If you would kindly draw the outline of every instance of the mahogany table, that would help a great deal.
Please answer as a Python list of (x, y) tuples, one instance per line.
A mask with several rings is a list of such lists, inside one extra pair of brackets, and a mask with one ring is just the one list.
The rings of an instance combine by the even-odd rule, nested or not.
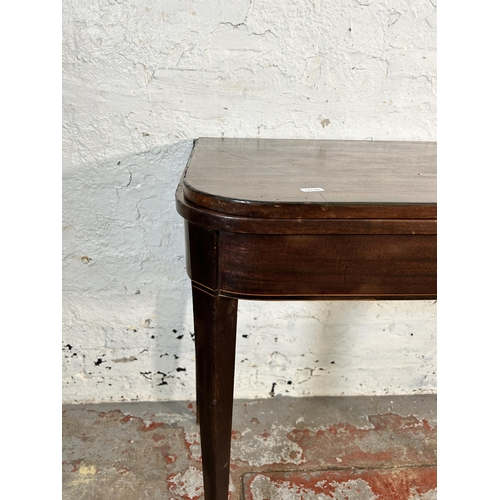
[(436, 142), (405, 142), (237, 139), (199, 138), (196, 143), (176, 193), (177, 209), (186, 222), (187, 271), (192, 282), (196, 360), (197, 416), (200, 426), (205, 500), (227, 500), (228, 495), (237, 311), (237, 299), (267, 300), (436, 299), (437, 204), (436, 199)]

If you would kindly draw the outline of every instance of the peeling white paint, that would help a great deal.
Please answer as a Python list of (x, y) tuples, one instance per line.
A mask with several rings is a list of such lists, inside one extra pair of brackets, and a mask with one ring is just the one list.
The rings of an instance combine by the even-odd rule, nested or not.
[(183, 498), (192, 500), (197, 499), (203, 494), (203, 478), (202, 471), (191, 466), (183, 473), (179, 473), (167, 479), (169, 493), (181, 496)]
[(199, 430), (196, 430), (192, 432), (185, 431), (185, 438), (187, 444), (188, 444), (190, 455), (193, 460), (201, 461), (201, 442)]
[(411, 491), (411, 496), (407, 499), (410, 500), (437, 500), (437, 489), (433, 489), (426, 492), (422, 494), (418, 493), (416, 487), (412, 487), (410, 491)]
[(232, 460), (241, 460), (253, 467), (259, 467), (274, 464), (292, 464), (299, 465), (305, 463), (303, 449), (295, 442), (286, 437), (294, 428), (290, 426), (278, 426), (273, 424), (268, 431), (255, 433), (244, 440), (233, 439), (231, 445), (231, 454)]
[[(362, 479), (356, 479), (350, 480), (340, 483), (334, 482), (319, 481), (316, 485), (316, 489), (311, 489), (301, 486), (293, 485), (288, 481), (280, 481), (272, 482), (269, 477), (260, 474), (255, 477), (251, 484), (252, 499), (257, 500), (342, 500), (350, 498), (354, 495), (357, 500), (377, 500), (378, 496), (374, 494), (368, 483)], [(318, 493), (318, 489), (328, 490), (328, 493)]]
[[(63, 391), (65, 402), (195, 399), (195, 384), (190, 287), (185, 271), (183, 223), (175, 210), (174, 192), (195, 138), (202, 136), (338, 139), (436, 140), (436, 7), (427, 0), (350, 1), (316, 2), (259, 0), (159, 2), (80, 0), (63, 0)], [(437, 307), (431, 302), (370, 302), (258, 303), (241, 301), (240, 305), (235, 393), (238, 398), (269, 397), (270, 393), (294, 396), (314, 395), (427, 393), (436, 391), (435, 320)]]

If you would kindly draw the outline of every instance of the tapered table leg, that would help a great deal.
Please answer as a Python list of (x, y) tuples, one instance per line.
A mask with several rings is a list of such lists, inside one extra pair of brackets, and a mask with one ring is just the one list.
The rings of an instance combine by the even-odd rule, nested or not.
[(197, 416), (200, 428), (205, 500), (227, 500), (229, 483), (232, 416), (237, 313), (237, 300), (214, 295), (192, 286), (193, 297), (196, 360)]

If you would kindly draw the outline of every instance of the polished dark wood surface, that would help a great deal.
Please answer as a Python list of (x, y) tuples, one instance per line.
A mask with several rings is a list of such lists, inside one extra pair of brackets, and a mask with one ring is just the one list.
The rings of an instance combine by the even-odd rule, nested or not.
[(204, 493), (205, 499), (227, 499), (229, 481), (234, 372), (236, 336), (237, 300), (210, 294), (193, 286), (193, 297), (195, 337), (197, 404), (197, 418), (200, 426), (201, 444), (203, 463)]
[[(193, 204), (185, 199), (181, 183), (176, 191), (177, 210), (186, 220), (203, 227), (209, 227), (216, 230), (241, 233), (256, 234), (437, 234), (437, 218), (425, 219), (413, 218), (410, 213), (404, 211), (399, 205), (398, 210), (399, 218), (390, 217), (386, 218), (357, 218), (358, 208), (349, 205), (342, 207), (342, 211), (348, 211), (349, 217), (318, 218), (292, 217), (279, 218), (261, 217), (246, 217), (213, 211)], [(366, 208), (361, 210), (366, 216)], [(275, 209), (270, 207), (271, 212)]]
[(220, 266), (219, 289), (221, 294), (240, 298), (257, 299), (283, 298), (288, 300), (307, 297), (329, 299), (427, 299), (436, 297), (436, 248), (435, 235), (251, 235), (220, 233)]
[[(176, 193), (177, 210), (186, 221), (187, 272), (192, 281), (197, 377), (197, 409), (200, 426), (205, 494), (205, 500), (227, 500), (229, 473), (237, 312), (237, 299), (280, 300), (357, 299), (434, 299), (437, 295), (436, 276), (437, 224), (435, 143), (229, 139), (198, 139)], [(324, 189), (320, 191), (301, 191), (300, 187)]]
[[(331, 218), (336, 217), (397, 218), (401, 217), (436, 218), (436, 142), (380, 141), (336, 141), (269, 139), (236, 139), (200, 138), (196, 142), (183, 179), (183, 194), (186, 200), (206, 209), (236, 215), (277, 218)], [(308, 191), (319, 188), (323, 191)]]

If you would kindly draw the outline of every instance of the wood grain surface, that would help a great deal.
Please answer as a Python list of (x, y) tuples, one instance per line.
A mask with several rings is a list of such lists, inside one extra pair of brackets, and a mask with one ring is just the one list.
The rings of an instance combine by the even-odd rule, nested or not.
[(436, 219), (436, 142), (386, 141), (333, 141), (277, 139), (252, 139), (200, 138), (195, 143), (183, 180), (183, 193), (187, 201), (207, 209), (228, 214), (262, 217), (283, 218), (311, 217), (316, 218), (396, 218), (407, 217)]
[(348, 299), (426, 299), (436, 298), (437, 289), (436, 274), (436, 235), (253, 235), (225, 233), (220, 234), (219, 294), (241, 298), (281, 298), (306, 297)]
[(228, 496), (230, 461), (235, 356), (237, 311), (237, 300), (212, 295), (192, 286), (194, 317), (196, 365), (197, 418), (200, 424), (201, 446), (203, 462), (204, 499), (209, 500), (227, 500)]
[[(176, 194), (176, 201), (177, 211), (187, 220), (199, 226), (213, 230), (253, 234), (437, 234), (437, 219), (430, 219), (412, 218), (409, 213), (398, 206), (399, 218), (375, 218), (371, 217), (355, 218), (356, 210), (352, 207), (345, 207), (350, 217), (314, 218), (299, 217), (273, 218), (269, 216), (259, 217), (247, 217), (239, 215), (229, 215), (204, 208), (189, 202), (185, 199), (181, 185), (179, 185)], [(273, 213), (274, 207), (270, 207), (268, 215)], [(366, 214), (366, 208), (362, 209)]]

